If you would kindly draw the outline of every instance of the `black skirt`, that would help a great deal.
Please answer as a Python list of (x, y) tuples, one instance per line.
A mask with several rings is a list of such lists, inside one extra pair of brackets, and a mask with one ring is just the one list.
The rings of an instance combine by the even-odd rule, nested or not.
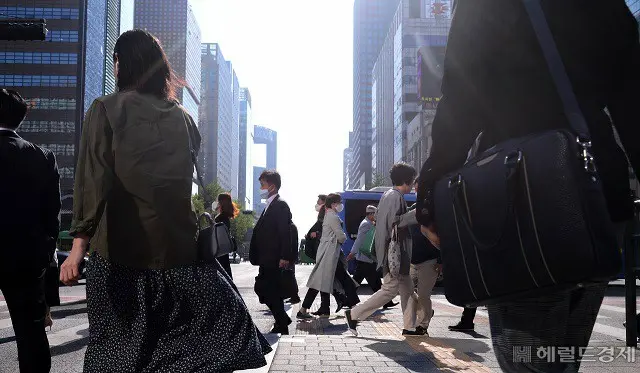
[(93, 254), (87, 266), (87, 293), (90, 339), (85, 358), (84, 372), (149, 372), (223, 372), (258, 368), (266, 365), (265, 355), (272, 350), (268, 342), (256, 328), (240, 295), (218, 264), (210, 265), (205, 264), (164, 270), (138, 270), (112, 263), (97, 254)]

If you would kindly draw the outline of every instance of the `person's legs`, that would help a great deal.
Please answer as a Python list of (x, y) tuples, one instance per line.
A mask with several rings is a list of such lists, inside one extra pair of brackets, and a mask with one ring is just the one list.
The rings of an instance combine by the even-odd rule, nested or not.
[(417, 316), (419, 306), (417, 296), (414, 291), (414, 285), (410, 275), (400, 275), (398, 279), (399, 285), (398, 289), (401, 299), (401, 307), (403, 314), (403, 320), (404, 330), (409, 331), (415, 331)]
[(355, 283), (349, 275), (346, 269), (342, 263), (338, 263), (335, 275), (335, 279), (341, 284), (344, 291), (343, 305), (348, 307), (352, 307), (361, 302), (357, 294), (357, 289)]
[(606, 284), (571, 291), (559, 292), (537, 297), (524, 299), (499, 305), (488, 306), (492, 339), (496, 356), (503, 371), (508, 372), (578, 372), (579, 363), (575, 357), (567, 362), (561, 362), (557, 347), (573, 348), (576, 355), (588, 344), (604, 294)]
[(369, 280), (366, 276), (366, 263), (360, 261), (356, 261), (356, 265), (354, 273), (352, 277), (354, 281), (356, 281), (360, 286), (363, 280), (363, 279), (367, 278), (367, 282)]
[(310, 309), (313, 304), (314, 301), (319, 292), (319, 291), (315, 289), (309, 288), (302, 304), (301, 311), (305, 311), (303, 313)]
[(320, 304), (319, 312), (326, 314), (330, 313), (330, 293), (320, 292), (321, 300), (321, 306)]
[(275, 326), (284, 328), (290, 324), (291, 320), (285, 311), (283, 300), (281, 299), (279, 286), (280, 282), (280, 270), (277, 268), (261, 268), (261, 274), (264, 278), (265, 288), (265, 292), (264, 297), (265, 303), (270, 310), (275, 320)]
[(32, 373), (49, 372), (51, 365), (51, 357), (44, 323), (46, 311), (44, 284), (45, 270), (27, 276), (23, 275), (12, 278), (6, 275), (0, 284), (9, 310), (16, 338), (20, 371)]
[(387, 274), (384, 279), (382, 287), (368, 299), (366, 301), (359, 304), (352, 309), (350, 314), (352, 319), (355, 321), (360, 320), (364, 320), (395, 297), (398, 294), (400, 286), (400, 281), (398, 278), (394, 278), (389, 274)]
[(376, 263), (364, 263), (366, 267), (365, 277), (369, 285), (374, 293), (378, 291), (382, 286), (382, 281), (376, 269)]
[(577, 373), (580, 367), (579, 354), (581, 348), (586, 348), (589, 344), (592, 332), (608, 285), (604, 283), (573, 291), (571, 297), (570, 311), (567, 328), (565, 341), (563, 342), (564, 346), (575, 347), (574, 369)]
[(437, 261), (435, 259), (416, 265), (412, 265), (412, 279), (417, 282), (417, 286), (418, 300), (423, 311), (422, 319), (419, 321), (419, 325), (426, 329), (428, 328), (433, 314), (433, 311), (431, 297), (432, 292), (438, 277), (438, 273), (435, 268)]

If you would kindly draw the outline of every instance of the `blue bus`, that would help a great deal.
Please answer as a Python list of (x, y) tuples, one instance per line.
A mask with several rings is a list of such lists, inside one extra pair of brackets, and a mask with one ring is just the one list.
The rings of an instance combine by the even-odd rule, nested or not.
[[(338, 216), (343, 220), (344, 224), (343, 228), (347, 237), (346, 242), (342, 245), (342, 249), (345, 256), (349, 254), (356, 238), (359, 226), (366, 215), (366, 206), (371, 205), (377, 206), (382, 196), (391, 187), (380, 187), (365, 191), (346, 191), (341, 193), (342, 201), (344, 205), (344, 209)], [(412, 193), (404, 196), (404, 197), (410, 207), (416, 200), (416, 194)], [(353, 273), (355, 262), (353, 261), (349, 263), (349, 272)]]

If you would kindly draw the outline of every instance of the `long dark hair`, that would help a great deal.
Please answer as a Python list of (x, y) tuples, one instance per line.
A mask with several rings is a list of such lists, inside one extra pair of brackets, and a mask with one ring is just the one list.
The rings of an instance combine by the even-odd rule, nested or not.
[(236, 218), (239, 214), (239, 210), (238, 206), (234, 203), (230, 194), (228, 193), (220, 193), (217, 198), (220, 208), (220, 213), (223, 217), (227, 217), (230, 219)]
[(183, 83), (179, 81), (173, 72), (167, 57), (158, 39), (147, 31), (137, 29), (123, 33), (118, 39), (115, 45), (113, 59), (119, 63), (117, 81), (118, 91), (134, 89), (141, 93), (151, 94), (164, 99), (172, 100), (176, 99), (176, 91)]

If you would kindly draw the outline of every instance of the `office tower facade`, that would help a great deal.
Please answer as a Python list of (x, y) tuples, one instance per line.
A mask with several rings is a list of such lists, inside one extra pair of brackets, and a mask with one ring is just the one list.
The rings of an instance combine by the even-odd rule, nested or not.
[(70, 224), (75, 168), (83, 117), (93, 99), (112, 92), (115, 82), (112, 72), (112, 46), (119, 35), (121, 22), (133, 22), (133, 14), (120, 14), (121, 5), (132, 7), (134, 0), (0, 0), (0, 19), (21, 18), (44, 18), (47, 22), (48, 33), (45, 41), (22, 41), (12, 42), (0, 41), (0, 86), (17, 90), (27, 101), (30, 107), (26, 120), (19, 130), (20, 135), (26, 139), (51, 150), (56, 154), (59, 169), (63, 203), (62, 226), (66, 229)]
[(393, 138), (394, 130), (393, 123), (394, 113), (393, 103), (394, 81), (393, 67), (394, 67), (392, 39), (387, 37), (374, 64), (372, 71), (372, 161), (372, 177), (375, 184), (391, 185), (389, 171), (394, 163), (394, 155)]
[(277, 170), (277, 132), (268, 128), (260, 126), (254, 126), (254, 144), (266, 144), (266, 167), (257, 166), (253, 167), (254, 186), (253, 197), (253, 211), (259, 215), (265, 209), (265, 204), (260, 195), (260, 188), (259, 175), (265, 170)]
[(239, 127), (240, 111), (239, 100), (240, 90), (238, 80), (230, 62), (225, 59), (218, 43), (203, 43), (201, 47), (201, 61), (202, 65), (201, 84), (201, 98), (199, 127), (203, 139), (201, 147), (200, 159), (204, 172), (205, 183), (210, 183), (215, 181), (224, 189), (230, 192), (237, 198), (238, 189), (239, 141)]
[(231, 106), (232, 110), (231, 135), (232, 158), (231, 171), (231, 187), (229, 190), (234, 198), (239, 198), (239, 184), (240, 138), (239, 131), (240, 109), (240, 85), (232, 63), (228, 63), (231, 70), (232, 80), (232, 99)]
[[(375, 109), (376, 156), (375, 164), (380, 173), (386, 175), (390, 166), (394, 163), (405, 161), (419, 167), (424, 159), (425, 143), (420, 140), (427, 134), (424, 128), (434, 114), (440, 95), (440, 87), (444, 55), (448, 34), (451, 25), (452, 5), (451, 0), (402, 0), (392, 21), (385, 40), (375, 64), (373, 73), (376, 86)], [(425, 97), (419, 92), (421, 84), (430, 88), (424, 91)], [(425, 70), (421, 81), (418, 75), (424, 65)]]
[(252, 117), (252, 104), (250, 92), (248, 88), (241, 88), (239, 98), (240, 109), (239, 142), (239, 157), (238, 200), (244, 204), (245, 209), (253, 209), (253, 172), (252, 151), (254, 140), (254, 129)]
[(399, 0), (356, 0), (354, 4), (354, 59), (353, 82), (353, 122), (354, 144), (352, 148), (352, 162), (350, 170), (350, 188), (357, 189), (371, 185), (372, 169), (372, 138), (371, 120), (372, 112), (372, 69), (388, 30), (391, 21), (399, 3)]
[(48, 33), (45, 41), (20, 41), (14, 42), (0, 41), (0, 87), (17, 90), (27, 101), (30, 107), (29, 113), (19, 131), (24, 138), (53, 151), (57, 158), (63, 194), (72, 194), (75, 171), (75, 159), (83, 116), (84, 88), (82, 83), (84, 75), (83, 57), (84, 45), (85, 1), (37, 1), (3, 0), (0, 4), (0, 18), (43, 18), (47, 20)]
[(135, 28), (147, 30), (159, 39), (177, 76), (186, 82), (186, 86), (177, 93), (178, 98), (197, 123), (199, 114), (201, 83), (201, 33), (189, 0), (159, 0), (155, 1), (143, 0), (135, 0), (134, 23)]

